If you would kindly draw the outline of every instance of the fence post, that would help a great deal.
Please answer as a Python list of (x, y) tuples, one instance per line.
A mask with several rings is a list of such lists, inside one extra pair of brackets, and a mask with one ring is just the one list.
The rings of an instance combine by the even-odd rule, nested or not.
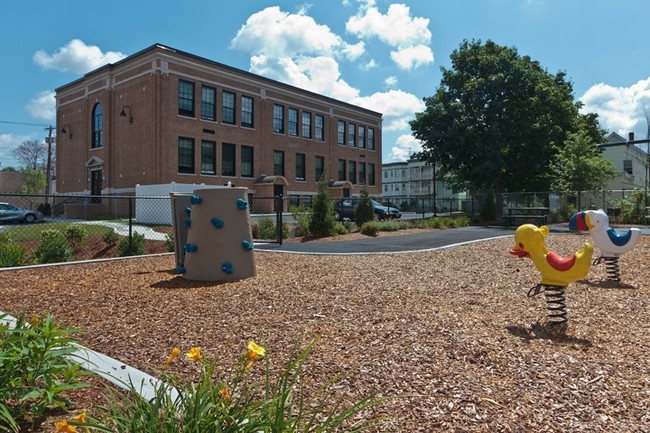
[(132, 238), (133, 215), (133, 198), (131, 195), (128, 202), (129, 204), (128, 209), (129, 207), (129, 232), (128, 236), (129, 250), (129, 255), (131, 255), (133, 251)]
[(276, 239), (279, 244), (282, 245), (283, 239), (283, 201), (284, 199), (282, 194), (275, 196), (276, 223)]

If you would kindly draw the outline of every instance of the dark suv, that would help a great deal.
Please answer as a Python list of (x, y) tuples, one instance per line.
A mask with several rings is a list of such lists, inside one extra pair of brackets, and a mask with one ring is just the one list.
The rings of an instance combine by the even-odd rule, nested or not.
[[(355, 216), (356, 207), (360, 199), (345, 199), (336, 201), (334, 208), (337, 220), (342, 221), (347, 218), (347, 219), (354, 220)], [(388, 219), (397, 219), (402, 217), (399, 209), (395, 207), (388, 207), (381, 204), (374, 200), (371, 201), (374, 207), (375, 214), (378, 220), (382, 221)]]

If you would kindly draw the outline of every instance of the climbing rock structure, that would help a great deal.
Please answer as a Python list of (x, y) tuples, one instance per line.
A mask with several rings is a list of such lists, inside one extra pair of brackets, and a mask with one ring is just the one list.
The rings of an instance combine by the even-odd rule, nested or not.
[[(177, 271), (189, 280), (208, 281), (235, 281), (251, 277), (256, 275), (252, 236), (249, 220), (249, 208), (246, 196), (247, 188), (225, 187), (223, 188), (209, 188), (195, 189), (190, 199), (190, 207), (185, 209), (185, 219), (175, 218), (174, 225), (182, 224), (187, 231), (187, 240), (183, 245), (182, 263), (177, 263)], [(175, 232), (179, 231), (177, 226)]]

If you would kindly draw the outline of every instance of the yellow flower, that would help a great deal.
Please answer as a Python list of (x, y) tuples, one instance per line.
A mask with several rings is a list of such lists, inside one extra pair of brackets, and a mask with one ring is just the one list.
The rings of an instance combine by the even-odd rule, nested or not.
[(200, 347), (192, 347), (188, 353), (186, 354), (186, 358), (190, 359), (194, 361), (199, 361), (202, 359)]
[(180, 350), (178, 347), (174, 347), (171, 352), (165, 364), (165, 366), (166, 366), (170, 365), (173, 360), (180, 354)]
[(230, 400), (231, 398), (231, 396), (228, 388), (226, 387), (225, 387), (220, 390), (221, 397), (225, 400)]
[[(85, 410), (70, 419), (82, 423), (86, 423), (86, 414)], [(87, 427), (83, 427), (84, 431), (84, 432), (89, 433), (89, 428)]]
[(55, 433), (78, 433), (78, 431), (75, 427), (68, 425), (67, 421), (63, 420), (65, 421), (60, 421), (55, 424), (56, 429)]
[(252, 341), (250, 341), (247, 346), (248, 350), (248, 357), (250, 361), (257, 361), (265, 357), (265, 349)]
[(40, 321), (40, 319), (38, 315), (36, 314), (34, 314), (30, 322), (31, 327), (34, 327), (38, 325)]

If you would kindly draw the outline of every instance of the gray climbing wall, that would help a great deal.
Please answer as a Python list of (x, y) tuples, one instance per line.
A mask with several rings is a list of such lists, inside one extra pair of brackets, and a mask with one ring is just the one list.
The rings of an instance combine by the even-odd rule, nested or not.
[(247, 188), (234, 187), (195, 189), (190, 201), (190, 210), (187, 216), (187, 241), (184, 245), (184, 266), (179, 270), (186, 279), (204, 281), (235, 281), (251, 277), (256, 275), (252, 236), (249, 220), (249, 208), (246, 194)]

